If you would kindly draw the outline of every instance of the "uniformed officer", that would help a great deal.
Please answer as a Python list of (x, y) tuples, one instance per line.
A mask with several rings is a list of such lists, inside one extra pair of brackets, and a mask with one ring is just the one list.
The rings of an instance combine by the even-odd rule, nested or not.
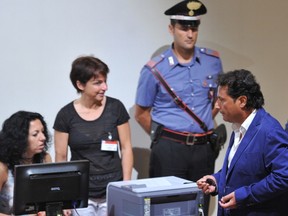
[[(214, 173), (215, 154), (209, 141), (209, 137), (214, 126), (213, 119), (219, 110), (213, 109), (213, 102), (217, 88), (216, 81), (218, 74), (222, 72), (222, 66), (218, 52), (205, 48), (200, 48), (195, 45), (197, 40), (201, 16), (207, 12), (205, 5), (201, 2), (197, 0), (185, 0), (165, 11), (165, 15), (170, 16), (170, 20), (169, 31), (173, 38), (173, 42), (170, 48), (165, 51), (159, 56), (155, 57), (144, 66), (141, 72), (137, 89), (135, 111), (135, 118), (145, 131), (151, 135), (152, 141), (149, 173), (151, 177), (168, 176), (172, 175), (191, 180), (195, 182), (204, 175)], [(170, 88), (194, 113), (207, 127), (209, 131), (205, 131), (195, 120), (176, 104), (169, 93), (151, 71), (151, 67), (154, 67), (161, 75), (167, 83)], [(205, 196), (205, 216), (208, 212), (209, 202), (209, 198)]]

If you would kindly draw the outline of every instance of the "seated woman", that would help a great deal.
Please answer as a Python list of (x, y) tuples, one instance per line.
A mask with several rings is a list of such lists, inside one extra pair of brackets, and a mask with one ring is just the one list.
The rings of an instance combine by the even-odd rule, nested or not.
[(48, 149), (49, 139), (47, 126), (43, 118), (43, 116), (38, 113), (23, 111), (18, 111), (6, 120), (4, 121), (2, 129), (0, 133), (0, 216), (8, 215), (12, 215), (13, 203), (14, 177), (14, 166), (21, 164), (43, 163), (52, 162), (51, 157), (47, 151)]

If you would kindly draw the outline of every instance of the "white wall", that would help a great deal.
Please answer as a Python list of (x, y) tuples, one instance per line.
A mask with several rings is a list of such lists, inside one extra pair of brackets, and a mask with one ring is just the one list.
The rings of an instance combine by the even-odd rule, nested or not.
[[(167, 8), (175, 4), (177, 0), (116, 0), (112, 1), (82, 0), (0, 0), (0, 97), (1, 101), (0, 112), (0, 124), (15, 111), (22, 110), (37, 111), (44, 115), (52, 132), (52, 127), (56, 113), (61, 107), (77, 97), (75, 91), (70, 82), (69, 77), (71, 62), (80, 55), (92, 54), (106, 62), (111, 70), (108, 81), (109, 87), (107, 94), (122, 100), (131, 115), (132, 137), (134, 146), (148, 148), (149, 139), (133, 119), (133, 107), (136, 87), (140, 69), (156, 50), (170, 43), (171, 39), (167, 26), (170, 20), (162, 14)], [(287, 68), (288, 34), (287, 24), (288, 14), (286, 10), (288, 2), (281, 0), (268, 1), (258, 0), (203, 0), (208, 9), (208, 14), (203, 17), (199, 34), (198, 45), (209, 47), (220, 51), (225, 71), (242, 68), (251, 70), (256, 76), (262, 87), (266, 103), (265, 108), (284, 125), (288, 117), (288, 105), (287, 94), (285, 89), (288, 78)], [(217, 161), (217, 169), (221, 167), (225, 150), (223, 150)], [(217, 116), (217, 124), (222, 122), (221, 116)], [(229, 123), (227, 125), (230, 133)], [(52, 148), (51, 153), (55, 155)]]
[[(22, 110), (37, 111), (44, 115), (51, 131), (56, 114), (60, 108), (78, 96), (69, 79), (69, 74), (72, 61), (80, 55), (94, 55), (107, 63), (111, 71), (108, 77), (109, 90), (106, 94), (120, 99), (125, 105), (128, 111), (133, 105), (136, 87), (140, 69), (158, 47), (171, 41), (167, 29), (168, 20), (162, 13), (168, 6), (173, 5), (176, 1), (168, 0), (147, 0), (143, 1), (127, 0), (104, 1), (94, 0), (11, 0), (0, 0), (0, 75), (1, 79), (0, 92), (1, 103), (0, 112), (0, 124), (15, 111)], [(53, 147), (50, 152), (54, 155)]]
[(70, 64), (78, 55), (92, 54), (102, 59), (110, 66), (111, 72), (109, 76), (109, 89), (108, 94), (122, 100), (128, 108), (133, 105), (136, 86), (140, 68), (148, 59), (153, 51), (164, 43), (169, 41), (169, 36), (166, 32), (167, 19), (161, 14), (167, 6), (174, 3), (170, 0), (158, 0), (156, 4), (151, 0), (140, 1), (128, 0), (103, 1), (91, 0), (81, 1), (77, 0), (0, 0), (0, 31), (1, 35), (0, 44), (0, 65), (1, 81), (0, 91), (2, 103), (0, 115), (1, 122), (13, 112), (20, 109), (34, 110), (42, 113), (47, 119), (51, 127), (58, 109), (71, 100), (75, 98), (76, 94), (69, 80)]

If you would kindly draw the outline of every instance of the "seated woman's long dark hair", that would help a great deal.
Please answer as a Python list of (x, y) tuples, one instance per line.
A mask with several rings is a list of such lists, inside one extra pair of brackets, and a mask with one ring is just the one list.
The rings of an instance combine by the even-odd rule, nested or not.
[(13, 172), (15, 165), (19, 165), (24, 160), (23, 156), (27, 149), (28, 145), (28, 136), (29, 132), (30, 122), (34, 120), (39, 119), (43, 125), (44, 129), (44, 134), (46, 138), (45, 145), (43, 152), (36, 154), (33, 158), (32, 163), (42, 163), (47, 152), (50, 142), (50, 138), (46, 123), (42, 115), (38, 113), (32, 112), (22, 111), (18, 111), (10, 116), (9, 118), (4, 121), (0, 135), (0, 161), (5, 164), (6, 164), (8, 168)]

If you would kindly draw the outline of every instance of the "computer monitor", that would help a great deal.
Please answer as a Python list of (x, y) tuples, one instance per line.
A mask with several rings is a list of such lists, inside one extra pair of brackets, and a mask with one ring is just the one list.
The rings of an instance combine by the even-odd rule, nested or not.
[(64, 162), (21, 165), (15, 166), (14, 193), (13, 203), (15, 215), (22, 214), (32, 214), (41, 211), (46, 211), (46, 216), (61, 214), (63, 209), (70, 209), (88, 207), (89, 170), (89, 160), (79, 160), (77, 161)]

